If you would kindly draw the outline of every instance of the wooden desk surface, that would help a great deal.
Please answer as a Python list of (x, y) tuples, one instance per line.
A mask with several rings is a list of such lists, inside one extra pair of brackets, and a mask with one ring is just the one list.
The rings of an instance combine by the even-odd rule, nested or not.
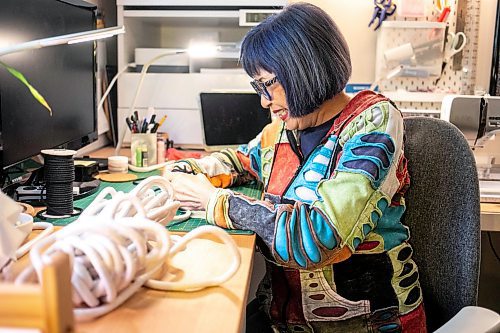
[[(230, 235), (235, 241), (241, 256), (241, 266), (233, 277), (221, 286), (208, 288), (194, 292), (169, 292), (155, 290), (143, 287), (124, 303), (116, 309), (103, 316), (88, 322), (76, 323), (76, 332), (108, 333), (163, 332), (220, 332), (229, 333), (242, 331), (252, 270), (255, 245), (255, 235), (234, 235)], [(187, 250), (178, 253), (169, 265), (177, 269), (175, 277), (180, 276), (178, 280), (187, 281), (203, 280), (208, 276), (215, 276), (224, 271), (229, 265), (231, 259), (226, 255), (227, 247), (215, 238), (208, 236), (201, 239), (196, 239), (187, 244)], [(6, 268), (4, 275), (7, 281), (13, 281), (15, 277), (29, 263), (27, 254), (22, 259)], [(32, 233), (29, 238), (33, 238), (39, 231)]]
[[(219, 287), (213, 287), (195, 292), (169, 292), (152, 290), (144, 287), (117, 309), (100, 318), (88, 323), (77, 323), (76, 332), (83, 332), (109, 333), (146, 332), (150, 333), (159, 332), (240, 332), (243, 326), (253, 259), (255, 240), (255, 235), (231, 235), (236, 242), (241, 254), (241, 265), (234, 277)], [(195, 271), (204, 270), (211, 270), (218, 266), (224, 266), (230, 260), (225, 261), (224, 256), (217, 256), (217, 260), (205, 261), (208, 267), (200, 267), (204, 263), (193, 264), (199, 267), (192, 267)]]
[(481, 231), (500, 231), (500, 203), (481, 203)]

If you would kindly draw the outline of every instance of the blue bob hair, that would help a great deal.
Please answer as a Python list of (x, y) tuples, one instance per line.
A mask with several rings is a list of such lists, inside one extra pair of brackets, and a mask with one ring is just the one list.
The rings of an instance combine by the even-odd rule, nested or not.
[(328, 14), (321, 9), (311, 4), (305, 3), (296, 3), (286, 6), (280, 13), (271, 16), (249, 31), (242, 42), (240, 61), (247, 74), (254, 78), (262, 70), (275, 74), (279, 82), (283, 86), (286, 96), (289, 112), (292, 117), (300, 117), (313, 112), (326, 101), (344, 89), (351, 75), (352, 68), (348, 46), (341, 32)]

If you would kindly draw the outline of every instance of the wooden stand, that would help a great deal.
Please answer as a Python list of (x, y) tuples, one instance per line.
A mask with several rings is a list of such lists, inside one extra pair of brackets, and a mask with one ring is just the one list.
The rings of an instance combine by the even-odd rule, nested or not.
[(42, 277), (41, 285), (30, 284), (16, 285), (9, 283), (0, 283), (0, 327), (31, 328), (37, 328), (43, 332), (58, 333), (74, 331), (74, 326), (73, 309), (71, 297), (71, 291), (69, 257), (63, 253), (58, 253), (51, 258), (51, 262), (44, 267)]

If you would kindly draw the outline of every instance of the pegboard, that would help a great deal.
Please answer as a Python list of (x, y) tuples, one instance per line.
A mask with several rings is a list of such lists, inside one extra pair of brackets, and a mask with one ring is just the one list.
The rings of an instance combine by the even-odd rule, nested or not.
[[(468, 41), (462, 52), (462, 60), (463, 70), (454, 71), (452, 68), (453, 62), (452, 60), (447, 63), (442, 76), (437, 84), (435, 84), (436, 77), (419, 78), (417, 77), (398, 77), (387, 80), (380, 80), (379, 87), (382, 93), (403, 89), (410, 92), (419, 92), (439, 94), (473, 94), (475, 85), (479, 26), (479, 20), (480, 0), (449, 0), (451, 11), (447, 20), (449, 27), (447, 32), (456, 32), (457, 20), (457, 7), (458, 1), (465, 1), (462, 5), (466, 10), (464, 32), (466, 34)], [(405, 115), (412, 114), (422, 114), (437, 117), (441, 108), (441, 101), (421, 102), (417, 100), (411, 102), (405, 101), (395, 101), (399, 108), (405, 111)], [(394, 15), (388, 18), (388, 20), (421, 21), (436, 21), (438, 13), (434, 6), (437, 0), (433, 0), (432, 9), (427, 11), (428, 15), (420, 18), (404, 17)]]

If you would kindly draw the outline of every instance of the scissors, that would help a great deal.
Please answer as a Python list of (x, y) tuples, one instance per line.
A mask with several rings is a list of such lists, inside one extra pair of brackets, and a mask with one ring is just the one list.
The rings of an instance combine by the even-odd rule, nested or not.
[(368, 26), (369, 27), (374, 23), (377, 18), (378, 18), (378, 22), (373, 30), (377, 30), (381, 25), (384, 20), (389, 16), (393, 15), (397, 9), (397, 5), (392, 2), (392, 0), (374, 0), (374, 12), (372, 18), (369, 23)]
[(447, 61), (451, 59), (454, 55), (462, 51), (465, 46), (467, 42), (467, 38), (465, 34), (463, 32), (460, 32), (456, 33), (448, 33), (447, 38), (447, 42), (445, 46), (444, 57), (445, 61)]
[(443, 61), (440, 75), (434, 83), (437, 84), (440, 80), (444, 72), (446, 65), (453, 57), (453, 56), (462, 51), (465, 46), (467, 42), (467, 37), (463, 32), (453, 33), (447, 33), (447, 38), (444, 49)]

